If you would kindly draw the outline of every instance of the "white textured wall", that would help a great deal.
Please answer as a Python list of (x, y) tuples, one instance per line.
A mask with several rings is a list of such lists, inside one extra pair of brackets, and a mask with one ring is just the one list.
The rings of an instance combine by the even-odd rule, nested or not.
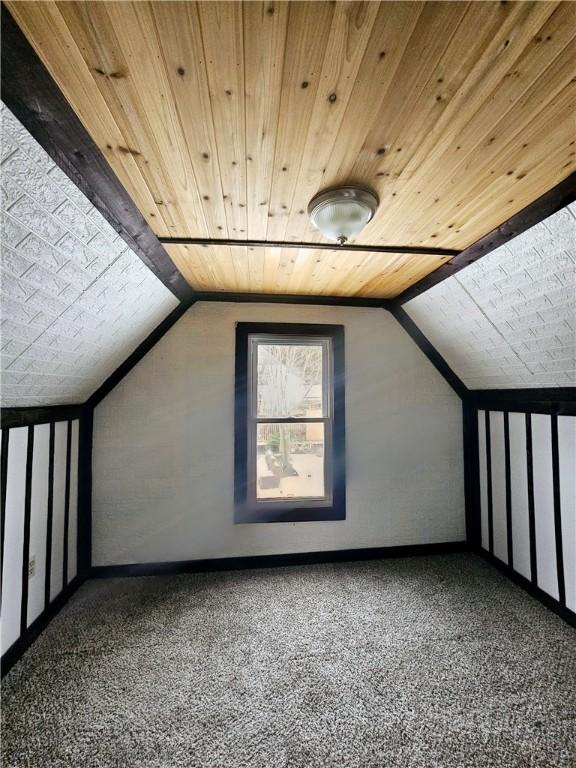
[(2, 382), (0, 397), (4, 406), (28, 406), (84, 402), (178, 303), (177, 299), (143, 263), (4, 105), (0, 104), (1, 133), (0, 192), (2, 239), (0, 278), (0, 335)]
[(403, 307), (462, 381), (471, 389), (575, 386), (576, 382), (576, 203), (558, 212), (472, 264), (406, 303)]
[(35, 559), (35, 570), (33, 575), (29, 578), (28, 611), (27, 621), (29, 626), (44, 610), (45, 596), (46, 541), (47, 533), (47, 508), (49, 485), (49, 454), (50, 424), (41, 424), (34, 427), (34, 441), (31, 494), (31, 511), (29, 560)]
[[(223, 303), (201, 303), (194, 305), (169, 332), (95, 410), (93, 457), (93, 563), (99, 565), (337, 549), (464, 540), (464, 515), (461, 402), (391, 315), (379, 309)], [(330, 522), (234, 525), (233, 515), (234, 324), (263, 321), (345, 324), (346, 354), (347, 520)]]

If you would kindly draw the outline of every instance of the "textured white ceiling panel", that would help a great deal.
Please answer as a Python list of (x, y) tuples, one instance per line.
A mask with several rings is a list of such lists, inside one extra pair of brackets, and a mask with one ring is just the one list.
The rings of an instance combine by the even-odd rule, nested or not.
[(1, 393), (3, 406), (30, 406), (84, 402), (179, 302), (144, 264), (8, 110), (1, 104), (2, 132), (1, 175), (2, 240), (0, 336), (2, 372)]
[(576, 386), (576, 204), (565, 208), (402, 306), (462, 381), (472, 389)]

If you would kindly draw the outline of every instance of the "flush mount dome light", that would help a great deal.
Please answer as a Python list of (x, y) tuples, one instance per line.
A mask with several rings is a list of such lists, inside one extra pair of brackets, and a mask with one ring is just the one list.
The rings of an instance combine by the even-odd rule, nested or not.
[(313, 198), (308, 207), (308, 212), (311, 222), (325, 237), (342, 245), (359, 234), (366, 225), (373, 217), (379, 202), (378, 197), (369, 190), (358, 187), (349, 186), (328, 190), (320, 193)]

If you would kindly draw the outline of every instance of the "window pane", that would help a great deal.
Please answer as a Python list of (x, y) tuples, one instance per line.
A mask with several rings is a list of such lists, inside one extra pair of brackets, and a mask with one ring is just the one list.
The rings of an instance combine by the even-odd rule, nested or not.
[(256, 499), (287, 499), (320, 498), (325, 496), (324, 477), (324, 423), (283, 424), (266, 423), (257, 425), (256, 484)]
[(289, 344), (257, 343), (257, 416), (262, 417), (276, 416), (287, 417), (310, 417), (323, 415), (322, 373), (323, 367), (323, 344)]

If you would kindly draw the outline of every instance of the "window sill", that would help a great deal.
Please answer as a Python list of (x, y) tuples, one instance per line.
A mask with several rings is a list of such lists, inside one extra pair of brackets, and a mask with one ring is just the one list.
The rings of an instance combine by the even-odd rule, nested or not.
[(334, 506), (328, 507), (299, 507), (292, 509), (275, 509), (268, 507), (264, 507), (260, 509), (241, 509), (237, 508), (235, 512), (235, 524), (269, 523), (282, 523), (332, 521), (345, 520), (345, 506), (343, 505), (338, 507)]

